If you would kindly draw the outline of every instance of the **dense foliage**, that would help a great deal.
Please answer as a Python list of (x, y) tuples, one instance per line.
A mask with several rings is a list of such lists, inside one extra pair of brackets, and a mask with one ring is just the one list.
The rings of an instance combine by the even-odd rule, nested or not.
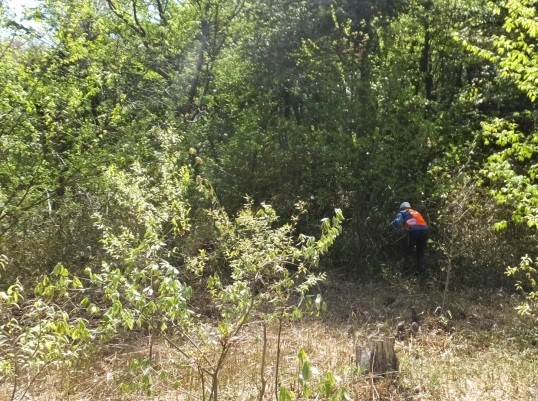
[[(13, 379), (24, 369), (40, 372), (43, 367), (90, 352), (90, 344), (130, 329), (166, 335), (171, 326), (201, 352), (184, 356), (212, 383), (210, 397), (217, 399), (218, 375), (235, 335), (251, 317), (265, 319), (298, 317), (298, 309), (289, 309), (291, 300), (311, 299), (309, 290), (329, 268), (342, 268), (356, 278), (367, 279), (381, 274), (398, 275), (401, 238), (384, 230), (402, 200), (422, 211), (433, 226), (427, 262), (431, 277), (443, 279), (448, 270), (459, 285), (497, 285), (518, 277), (518, 287), (528, 295), (522, 313), (537, 313), (538, 150), (537, 0), (506, 0), (493, 4), (483, 0), (295, 0), (42, 0), (18, 17), (1, 1), (0, 79), (0, 283), (0, 373)], [(314, 239), (322, 218), (322, 234)]]

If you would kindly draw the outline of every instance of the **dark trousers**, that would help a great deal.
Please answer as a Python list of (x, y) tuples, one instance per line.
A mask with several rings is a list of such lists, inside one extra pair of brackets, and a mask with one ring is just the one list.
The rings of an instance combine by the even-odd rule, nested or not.
[(412, 267), (413, 257), (415, 257), (415, 272), (421, 275), (425, 273), (424, 260), (425, 251), (428, 238), (428, 230), (416, 230), (408, 232), (407, 245), (405, 252), (404, 259), (404, 267), (405, 271), (409, 273), (412, 271)]

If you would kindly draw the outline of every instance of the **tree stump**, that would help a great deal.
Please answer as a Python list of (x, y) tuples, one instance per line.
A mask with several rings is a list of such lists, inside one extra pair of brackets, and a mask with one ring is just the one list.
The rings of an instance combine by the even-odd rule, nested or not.
[(389, 337), (373, 336), (368, 339), (365, 347), (357, 346), (356, 351), (356, 363), (361, 369), (363, 373), (370, 373), (378, 375), (383, 375), (387, 373), (393, 373), (398, 371), (398, 361), (394, 349), (395, 339)]

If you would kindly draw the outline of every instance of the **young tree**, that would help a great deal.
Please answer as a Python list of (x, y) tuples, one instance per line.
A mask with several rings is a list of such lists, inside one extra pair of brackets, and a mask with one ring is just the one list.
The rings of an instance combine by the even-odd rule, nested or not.
[[(536, 129), (538, 118), (535, 108), (538, 97), (538, 52), (536, 48), (538, 35), (537, 0), (509, 0), (490, 5), (493, 11), (503, 19), (503, 33), (493, 36), (492, 47), (488, 49), (470, 46), (472, 50), (495, 63), (499, 68), (500, 75), (515, 83), (531, 102), (528, 109), (522, 109), (503, 118), (491, 119), (482, 123), (482, 137), (485, 144), (492, 147), (492, 152), (482, 169), (483, 176), (491, 194), (499, 205), (504, 205), (511, 210), (511, 220), (517, 224), (525, 224), (529, 229), (527, 255), (523, 257), (519, 267), (508, 268), (507, 274), (512, 275), (523, 273), (526, 277), (526, 286), (520, 283), (518, 287), (527, 289), (527, 302), (519, 308), (522, 313), (536, 313), (536, 302), (538, 298), (536, 267), (536, 253), (533, 244), (536, 240), (538, 225), (538, 166), (535, 161), (538, 154), (538, 133)], [(508, 221), (504, 220), (495, 224), (498, 231), (508, 228)]]

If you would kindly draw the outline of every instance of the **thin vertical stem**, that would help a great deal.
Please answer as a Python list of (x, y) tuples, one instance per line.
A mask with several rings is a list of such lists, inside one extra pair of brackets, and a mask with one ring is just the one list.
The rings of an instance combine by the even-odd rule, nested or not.
[(278, 401), (279, 395), (279, 371), (280, 365), (281, 343), (282, 321), (282, 319), (279, 319), (279, 326), (277, 340), (277, 349), (276, 360), (275, 381), (275, 400)]
[(266, 380), (265, 376), (266, 358), (268, 339), (267, 338), (267, 326), (265, 320), (263, 323), (263, 346), (262, 353), (261, 370), (260, 375), (261, 383), (261, 387), (259, 397), (259, 401), (263, 401), (265, 393), (267, 380)]
[(444, 312), (449, 288), (451, 272), (452, 268), (452, 265), (449, 261), (448, 265), (446, 278), (445, 282), (445, 286), (443, 296), (442, 305), (442, 309)]
[(18, 370), (18, 351), (15, 351), (15, 354), (13, 359), (14, 369), (13, 389), (12, 393), (11, 398), (12, 401), (14, 400), (16, 395), (18, 384), (18, 378), (19, 374)]

